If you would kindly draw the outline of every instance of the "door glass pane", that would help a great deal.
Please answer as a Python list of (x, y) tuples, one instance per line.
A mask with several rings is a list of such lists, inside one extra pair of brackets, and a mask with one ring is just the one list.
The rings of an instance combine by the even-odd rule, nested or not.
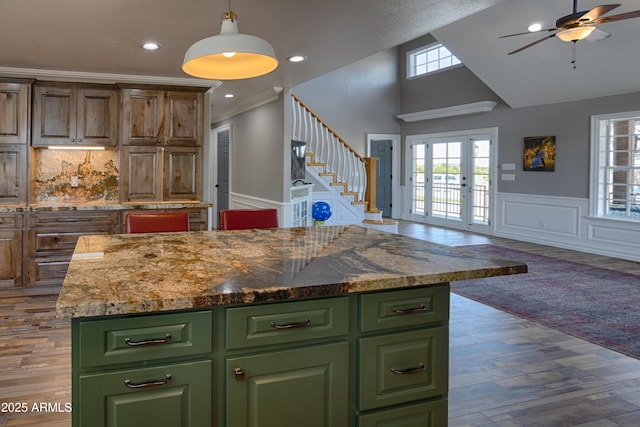
[(472, 170), (472, 175), (470, 183), (471, 187), (472, 221), (476, 224), (489, 224), (489, 211), (490, 193), (489, 189), (490, 167), (490, 140), (486, 139), (478, 139), (472, 141), (473, 147)]
[(432, 145), (432, 156), (431, 171), (432, 185), (431, 208), (433, 216), (448, 219), (461, 220), (461, 211), (460, 207), (461, 199), (461, 153), (462, 143), (458, 141), (453, 142), (434, 142)]
[(425, 211), (425, 144), (417, 144), (413, 145), (412, 156), (412, 213), (420, 215), (424, 215)]

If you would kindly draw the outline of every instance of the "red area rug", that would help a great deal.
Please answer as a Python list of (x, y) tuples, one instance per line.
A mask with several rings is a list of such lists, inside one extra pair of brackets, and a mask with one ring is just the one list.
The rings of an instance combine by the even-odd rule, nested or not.
[(493, 245), (464, 246), (464, 250), (472, 250), (502, 258), (516, 260), (528, 264), (529, 273), (516, 275), (452, 282), (450, 287), (452, 292), (499, 309), (531, 320), (585, 340), (640, 359), (640, 276), (501, 247)]

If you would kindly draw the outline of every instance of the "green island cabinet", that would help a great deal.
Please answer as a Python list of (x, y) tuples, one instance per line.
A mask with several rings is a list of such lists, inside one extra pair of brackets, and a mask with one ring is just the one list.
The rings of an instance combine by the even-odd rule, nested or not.
[(251, 427), (441, 427), (447, 424), (449, 284), (435, 285), (286, 301), (210, 307), (196, 310), (94, 318), (76, 318), (72, 320), (73, 422), (74, 427), (184, 426)]

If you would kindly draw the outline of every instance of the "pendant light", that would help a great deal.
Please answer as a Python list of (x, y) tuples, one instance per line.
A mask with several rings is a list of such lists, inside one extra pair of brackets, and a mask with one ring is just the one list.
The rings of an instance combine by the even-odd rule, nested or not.
[(253, 78), (269, 73), (276, 69), (278, 64), (273, 47), (264, 39), (254, 36), (239, 33), (237, 15), (230, 10), (230, 3), (229, 10), (223, 14), (220, 34), (203, 39), (193, 44), (186, 52), (182, 68), (185, 73), (195, 77), (216, 80), (233, 80)]

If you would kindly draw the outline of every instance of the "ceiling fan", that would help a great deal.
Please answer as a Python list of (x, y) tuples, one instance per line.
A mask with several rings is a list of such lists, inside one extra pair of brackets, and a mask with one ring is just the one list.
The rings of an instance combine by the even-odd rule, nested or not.
[[(562, 17), (556, 20), (555, 27), (551, 28), (512, 34), (499, 37), (504, 38), (541, 32), (553, 32), (553, 33), (526, 45), (509, 53), (509, 55), (517, 53), (551, 38), (556, 37), (563, 41), (575, 43), (588, 37), (593, 34), (589, 39), (601, 40), (611, 35), (597, 28), (597, 25), (611, 22), (640, 17), (640, 10), (633, 11), (616, 15), (606, 16), (602, 16), (622, 5), (618, 4), (599, 5), (587, 11), (577, 11), (577, 0), (573, 0), (573, 13)], [(573, 62), (575, 65), (575, 56)]]

